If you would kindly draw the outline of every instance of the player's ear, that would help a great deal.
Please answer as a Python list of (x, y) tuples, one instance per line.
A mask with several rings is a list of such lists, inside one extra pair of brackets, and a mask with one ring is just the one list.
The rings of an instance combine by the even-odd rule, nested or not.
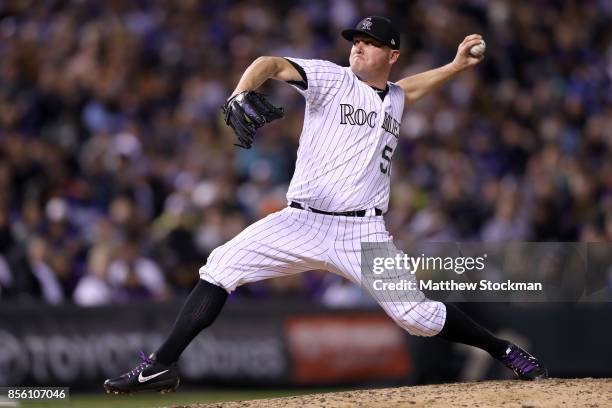
[(389, 54), (389, 63), (392, 64), (393, 64), (398, 60), (400, 53), (398, 50), (391, 50), (391, 52)]

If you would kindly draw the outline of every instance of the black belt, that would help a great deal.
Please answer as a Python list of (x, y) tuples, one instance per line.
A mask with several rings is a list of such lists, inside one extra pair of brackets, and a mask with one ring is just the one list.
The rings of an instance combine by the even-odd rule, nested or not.
[[(367, 210), (348, 211), (342, 212), (330, 212), (309, 207), (307, 208), (303, 205), (299, 203), (295, 202), (290, 202), (289, 206), (293, 208), (311, 211), (315, 213), (336, 216), (362, 217), (367, 215)], [(375, 208), (374, 212), (377, 217), (383, 214), (382, 210)]]

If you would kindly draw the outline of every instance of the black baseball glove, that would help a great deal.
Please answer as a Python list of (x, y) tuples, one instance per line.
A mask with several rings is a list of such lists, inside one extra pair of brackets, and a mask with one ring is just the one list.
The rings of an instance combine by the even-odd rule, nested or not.
[(251, 149), (256, 131), (265, 124), (283, 117), (283, 108), (276, 107), (269, 103), (263, 94), (252, 91), (244, 91), (228, 100), (222, 107), (225, 123), (232, 128), (238, 138), (239, 143), (234, 145), (247, 149)]

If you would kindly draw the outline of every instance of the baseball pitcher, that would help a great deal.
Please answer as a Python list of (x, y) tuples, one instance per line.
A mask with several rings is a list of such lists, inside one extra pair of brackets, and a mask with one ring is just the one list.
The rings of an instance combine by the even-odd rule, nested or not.
[[(352, 43), (348, 68), (327, 61), (265, 56), (256, 59), (246, 70), (223, 109), (225, 121), (235, 131), (240, 147), (251, 148), (257, 129), (283, 116), (283, 109), (274, 106), (256, 91), (266, 80), (273, 79), (290, 84), (306, 99), (305, 112), (295, 171), (287, 193), (287, 207), (251, 225), (227, 243), (215, 249), (199, 272), (201, 279), (186, 300), (168, 337), (158, 350), (149, 356), (142, 354), (142, 362), (130, 371), (103, 384), (107, 392), (126, 393), (143, 390), (167, 391), (176, 389), (179, 382), (175, 362), (194, 337), (213, 322), (222, 309), (228, 294), (240, 285), (316, 269), (324, 269), (342, 276), (357, 284), (361, 284), (361, 242), (393, 243), (382, 218), (388, 207), (393, 156), (400, 137), (400, 125), (404, 108), (483, 59), (484, 43), (478, 34), (469, 35), (460, 43), (454, 60), (447, 65), (393, 82), (389, 81), (390, 70), (400, 55), (400, 36), (388, 18), (371, 16), (360, 21), (354, 29), (343, 30), (342, 36)], [(520, 379), (530, 380), (545, 378), (548, 372), (535, 358), (514, 344), (494, 336), (452, 305), (429, 300), (419, 292), (406, 302), (378, 302), (387, 314), (401, 327), (413, 335), (434, 336), (484, 349), (515, 372)]]

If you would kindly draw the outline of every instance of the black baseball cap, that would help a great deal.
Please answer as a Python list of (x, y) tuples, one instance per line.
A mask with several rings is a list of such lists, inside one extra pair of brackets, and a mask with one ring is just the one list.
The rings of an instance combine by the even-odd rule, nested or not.
[(350, 29), (342, 30), (341, 36), (352, 43), (354, 34), (363, 34), (371, 37), (377, 40), (383, 44), (393, 49), (399, 49), (400, 43), (399, 33), (388, 18), (379, 16), (370, 16), (363, 19), (356, 25), (354, 29)]

